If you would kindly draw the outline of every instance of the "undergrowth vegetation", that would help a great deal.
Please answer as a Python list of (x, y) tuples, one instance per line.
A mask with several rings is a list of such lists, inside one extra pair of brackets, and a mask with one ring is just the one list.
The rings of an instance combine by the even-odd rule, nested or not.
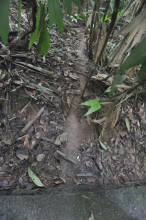
[[(104, 124), (104, 128), (109, 122), (113, 128), (118, 120), (122, 105), (132, 97), (136, 98), (145, 93), (146, 85), (146, 67), (145, 63), (146, 59), (146, 38), (145, 34), (146, 28), (146, 5), (144, 1), (126, 1), (120, 0), (114, 1), (95, 1), (93, 10), (87, 22), (86, 32), (88, 36), (87, 40), (89, 57), (92, 61), (92, 70), (83, 92), (83, 96), (90, 80), (94, 80), (98, 83), (99, 87), (104, 83), (107, 88), (102, 96), (96, 98), (98, 102), (95, 105), (95, 99), (84, 102), (82, 105), (90, 106), (89, 110), (85, 115), (90, 114), (102, 108), (102, 113), (103, 117), (98, 120), (93, 120), (95, 123)], [(130, 130), (127, 120), (126, 121), (127, 130)], [(101, 107), (99, 109), (99, 103)]]

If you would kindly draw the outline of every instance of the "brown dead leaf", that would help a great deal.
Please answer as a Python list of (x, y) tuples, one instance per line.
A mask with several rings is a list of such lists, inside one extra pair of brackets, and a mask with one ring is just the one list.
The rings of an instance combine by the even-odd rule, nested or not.
[(91, 217), (89, 217), (89, 220), (94, 220), (94, 216), (92, 212), (91, 213)]
[(67, 102), (69, 109), (71, 105), (71, 101), (68, 95), (67, 97)]
[(54, 181), (54, 184), (58, 185), (63, 183), (63, 181), (61, 180), (56, 180), (58, 181)]
[(88, 167), (90, 167), (90, 161), (85, 161), (85, 165)]
[(99, 159), (96, 159), (96, 163), (100, 170), (104, 169), (103, 168), (102, 164), (101, 163), (101, 158), (97, 158)]
[(29, 138), (25, 138), (24, 142), (24, 146), (27, 148), (29, 148)]
[(3, 83), (0, 83), (0, 88), (1, 88), (5, 85)]
[(77, 185), (81, 184), (75, 177), (74, 179), (74, 183)]
[(38, 162), (39, 161), (40, 162), (41, 161), (45, 158), (45, 154), (38, 154), (36, 158)]
[(77, 73), (69, 73), (69, 75), (72, 79), (77, 80), (80, 78), (75, 74)]
[(54, 74), (54, 72), (53, 71), (49, 71), (48, 73), (48, 77), (51, 78), (53, 78)]
[(95, 178), (93, 177), (87, 177), (87, 181), (90, 183), (95, 183)]
[(57, 122), (53, 121), (50, 121), (50, 125), (57, 126)]
[(36, 139), (33, 138), (31, 141), (30, 148), (32, 149), (36, 143), (37, 142)]
[(56, 146), (60, 146), (61, 144), (60, 136), (58, 136), (55, 141), (54, 143)]
[(35, 135), (36, 139), (39, 139), (41, 136), (40, 132), (37, 132)]
[(25, 160), (23, 159), (27, 160), (28, 159), (28, 155), (20, 154), (16, 153), (16, 156), (21, 160)]
[(45, 122), (42, 120), (40, 120), (40, 124), (43, 125), (44, 125)]
[(91, 115), (87, 115), (87, 122), (90, 127), (92, 123), (92, 120), (90, 116)]
[(43, 129), (46, 133), (47, 130), (47, 126), (46, 123), (44, 123), (43, 128)]

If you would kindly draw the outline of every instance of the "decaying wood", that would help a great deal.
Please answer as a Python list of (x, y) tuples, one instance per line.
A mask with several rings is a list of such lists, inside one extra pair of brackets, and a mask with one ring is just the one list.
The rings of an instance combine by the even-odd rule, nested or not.
[(34, 71), (38, 71), (38, 72), (47, 76), (50, 78), (54, 77), (53, 76), (53, 72), (51, 71), (46, 70), (40, 67), (32, 65), (32, 64), (21, 62), (13, 62), (14, 64), (22, 66), (23, 68), (27, 68)]
[(58, 150), (56, 152), (64, 159), (69, 162), (74, 163), (72, 164), (76, 164), (76, 161), (75, 161), (69, 157), (68, 157), (63, 153)]
[(93, 173), (89, 172), (86, 172), (82, 173), (76, 174), (77, 177), (93, 177)]
[[(32, 83), (28, 83), (27, 81), (27, 83), (22, 81), (14, 80), (13, 83), (15, 83), (15, 84), (23, 86), (29, 88), (36, 90), (42, 93), (49, 94), (47, 95), (52, 95), (53, 91), (52, 90), (42, 86), (37, 85)], [(58, 94), (57, 93), (57, 92), (54, 91), (54, 93)]]

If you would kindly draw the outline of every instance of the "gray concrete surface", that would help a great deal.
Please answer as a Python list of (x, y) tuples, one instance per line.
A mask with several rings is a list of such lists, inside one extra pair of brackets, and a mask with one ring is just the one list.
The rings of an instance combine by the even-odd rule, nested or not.
[(40, 195), (22, 196), (0, 196), (0, 220), (88, 220), (91, 215), (91, 212), (93, 212), (94, 220), (146, 220), (146, 186), (142, 186), (144, 187), (140, 187), (121, 189), (91, 191), (93, 192), (84, 190), (85, 191), (80, 192), (80, 188), (71, 193), (57, 193), (49, 195), (47, 194)]

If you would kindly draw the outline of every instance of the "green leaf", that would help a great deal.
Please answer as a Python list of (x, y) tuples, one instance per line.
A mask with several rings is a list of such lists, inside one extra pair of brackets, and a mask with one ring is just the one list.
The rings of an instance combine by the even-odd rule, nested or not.
[(31, 178), (35, 185), (39, 186), (40, 187), (44, 187), (44, 186), (40, 180), (28, 166), (28, 174), (30, 178)]
[[(80, 0), (73, 0), (72, 1), (81, 11), (82, 9), (82, 8)], [(68, 0), (70, 1), (71, 1), (71, 0)]]
[(42, 8), (40, 5), (37, 12), (37, 18), (36, 27), (35, 31), (31, 34), (31, 38), (29, 44), (29, 50), (31, 48), (34, 42), (38, 39), (39, 39), (40, 32), (39, 27), (40, 23), (41, 13)]
[(124, 177), (125, 177), (125, 174), (121, 173), (119, 174)]
[(37, 53), (41, 54), (39, 53), (41, 53), (45, 55), (47, 54), (50, 47), (50, 38), (47, 28), (47, 26), (44, 18), (43, 23), (43, 25), (42, 26), (40, 35), (37, 47)]
[(104, 150), (107, 150), (107, 148), (99, 139), (99, 142), (101, 146)]
[(72, 6), (71, 2), (72, 4), (71, 0), (63, 0), (65, 5), (65, 7), (67, 11), (67, 12), (70, 16), (72, 10)]
[(121, 85), (126, 78), (126, 76), (124, 75), (115, 75), (113, 79), (113, 82), (112, 82), (110, 94), (114, 93), (115, 92), (117, 88), (116, 85)]
[(139, 65), (143, 63), (144, 60), (146, 60), (146, 37), (134, 48), (136, 49), (133, 49), (131, 53), (126, 60), (121, 66), (117, 72), (117, 74), (121, 74), (122, 73), (126, 70), (128, 70), (128, 69)]
[(6, 44), (7, 44), (9, 29), (9, 6), (10, 0), (1, 0), (0, 3), (0, 36), (2, 40), (3, 43)]
[(19, 1), (18, 14), (18, 36), (20, 34), (20, 30), (21, 20), (21, 15), (22, 1), (20, 0)]
[(125, 118), (125, 120), (126, 126), (129, 132), (130, 132), (130, 123), (128, 119), (129, 118)]
[(53, 24), (56, 24), (58, 27), (61, 33), (63, 33), (63, 22), (61, 9), (60, 5), (59, 0), (48, 0), (48, 7), (49, 13), (49, 17), (50, 31), (51, 29)]
[(91, 107), (85, 115), (86, 116), (100, 109), (101, 107), (101, 106), (98, 100), (96, 99), (92, 100), (90, 100), (80, 104), (80, 105), (91, 106)]

